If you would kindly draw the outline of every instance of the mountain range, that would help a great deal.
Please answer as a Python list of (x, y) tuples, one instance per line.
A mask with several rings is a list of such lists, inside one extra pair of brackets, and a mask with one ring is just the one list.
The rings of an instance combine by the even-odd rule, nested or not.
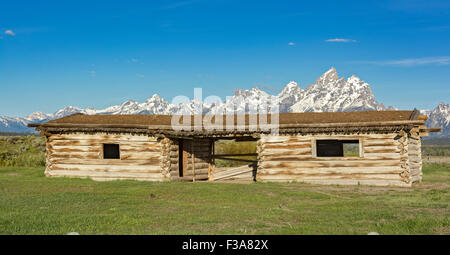
[[(256, 87), (249, 90), (238, 89), (233, 96), (224, 101), (204, 102), (196, 98), (177, 104), (172, 104), (155, 94), (143, 102), (129, 100), (121, 104), (98, 110), (90, 107), (85, 109), (71, 106), (61, 109), (52, 114), (48, 114), (40, 112), (35, 112), (25, 117), (8, 117), (0, 116), (0, 132), (33, 132), (33, 130), (27, 127), (27, 123), (44, 122), (77, 113), (92, 114), (167, 114), (184, 113), (197, 114), (201, 113), (207, 114), (237, 109), (237, 112), (248, 112), (253, 108), (266, 104), (272, 100), (278, 100), (280, 112), (325, 112), (348, 111), (389, 110), (396, 110), (391, 106), (385, 106), (377, 101), (372, 92), (370, 85), (354, 75), (348, 78), (339, 77), (335, 69), (331, 68), (317, 79), (315, 83), (310, 85), (303, 89), (294, 81), (289, 82), (279, 94), (272, 95)], [(442, 102), (434, 110), (421, 110), (422, 114), (428, 115), (427, 126), (432, 127), (442, 127), (442, 132), (433, 135), (440, 137), (450, 137), (450, 105)]]

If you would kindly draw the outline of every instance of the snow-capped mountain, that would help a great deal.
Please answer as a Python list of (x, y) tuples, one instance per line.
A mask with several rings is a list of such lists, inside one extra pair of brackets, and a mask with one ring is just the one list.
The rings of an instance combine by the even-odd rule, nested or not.
[(29, 121), (24, 118), (18, 118), (4, 117), (0, 116), (0, 132), (32, 132), (32, 130), (27, 127), (28, 122), (29, 123), (33, 121)]
[(294, 112), (325, 112), (348, 111), (377, 110), (386, 110), (395, 109), (392, 107), (386, 107), (376, 101), (369, 85), (356, 76), (352, 76), (347, 79), (339, 77), (335, 69), (333, 67), (317, 79), (315, 84), (310, 85), (303, 91), (299, 95), (299, 100), (290, 107), (289, 111)]
[(442, 101), (435, 109), (431, 111), (427, 111), (427, 110), (422, 111), (421, 110), (422, 114), (426, 114), (428, 116), (428, 120), (425, 122), (428, 127), (440, 127), (442, 128), (441, 132), (437, 133), (434, 133), (433, 136), (438, 137), (449, 137), (450, 135), (450, 104), (446, 104)]
[(278, 99), (280, 104), (279, 108), (280, 112), (289, 112), (291, 107), (292, 106), (302, 98), (305, 92), (305, 91), (300, 88), (296, 82), (292, 81), (285, 86), (285, 87), (278, 95)]
[[(167, 114), (200, 113), (207, 114), (236, 112), (241, 113), (253, 112), (262, 108), (268, 110), (273, 102), (278, 102), (279, 112), (319, 112), (342, 111), (381, 110), (393, 110), (393, 107), (387, 107), (377, 102), (368, 83), (353, 75), (349, 78), (339, 77), (335, 69), (331, 68), (317, 79), (315, 83), (310, 85), (303, 89), (294, 81), (289, 82), (278, 95), (271, 95), (257, 88), (246, 90), (237, 89), (236, 93), (223, 102), (219, 100), (212, 102), (203, 102), (197, 98), (178, 104), (172, 104), (155, 94), (142, 103), (130, 100), (118, 105), (111, 106), (104, 109), (97, 110), (91, 107), (84, 109), (71, 106), (62, 109), (52, 114), (47, 114), (40, 112), (35, 112), (25, 117), (0, 117), (0, 132), (34, 132), (25, 126), (29, 123), (42, 122), (67, 116), (75, 113), (94, 114)], [(442, 103), (432, 111), (424, 111), (429, 117), (427, 124), (431, 127), (438, 126), (443, 128), (443, 132), (438, 135), (443, 136), (450, 136), (449, 124), (450, 114), (449, 105)], [(267, 105), (268, 108), (262, 107)]]

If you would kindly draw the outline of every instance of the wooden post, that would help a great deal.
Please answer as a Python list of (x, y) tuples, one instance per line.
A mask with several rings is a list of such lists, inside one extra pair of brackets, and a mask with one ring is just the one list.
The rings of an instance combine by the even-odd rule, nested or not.
[(209, 147), (209, 153), (208, 170), (208, 180), (211, 180), (212, 175), (211, 171), (212, 165), (212, 159), (213, 159), (212, 157), (214, 141), (215, 140), (211, 139), (210, 142), (211, 143)]
[(216, 166), (215, 157), (214, 158), (215, 152), (215, 140), (217, 139), (213, 139), (212, 150), (213, 163), (212, 167), (213, 177), (214, 179), (215, 170)]

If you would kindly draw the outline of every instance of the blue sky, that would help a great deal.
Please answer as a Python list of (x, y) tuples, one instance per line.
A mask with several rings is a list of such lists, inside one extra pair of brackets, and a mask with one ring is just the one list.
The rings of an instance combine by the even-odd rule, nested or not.
[(224, 98), (238, 88), (247, 89), (257, 86), (275, 93), (291, 80), (297, 81), (303, 89), (333, 65), (341, 76), (357, 75), (370, 84), (378, 101), (402, 109), (431, 109), (441, 101), (450, 102), (450, 1), (418, 1), (414, 0), (388, 1), (282, 1), (182, 0), (141, 2), (133, 1), (14, 1), (2, 2), (0, 10), (0, 115), (13, 116), (24, 116), (34, 111), (52, 112), (69, 105), (85, 108), (90, 106), (99, 109), (131, 99), (141, 102), (156, 93), (170, 101), (176, 95), (193, 96), (193, 87), (202, 87), (204, 96), (215, 95)]

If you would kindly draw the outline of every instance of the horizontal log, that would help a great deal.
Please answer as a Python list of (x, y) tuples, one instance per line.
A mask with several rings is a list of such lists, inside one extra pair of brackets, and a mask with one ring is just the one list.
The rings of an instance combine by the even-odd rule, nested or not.
[(160, 173), (153, 173), (141, 172), (137, 173), (133, 172), (132, 173), (128, 172), (110, 172), (94, 171), (72, 170), (53, 170), (53, 169), (47, 173), (51, 176), (56, 176), (79, 177), (88, 177), (95, 178), (93, 177), (112, 178), (141, 178), (158, 179), (162, 179), (165, 177)]
[(161, 167), (158, 165), (90, 165), (70, 164), (52, 164), (50, 167), (51, 170), (75, 170), (98, 171), (108, 171), (131, 172), (137, 172), (141, 171), (146, 172), (161, 172)]
[[(194, 158), (194, 160), (195, 164), (202, 163), (208, 163), (209, 161), (209, 159), (201, 158)], [(186, 162), (186, 164), (192, 164), (192, 158), (190, 157), (189, 156)]]
[(401, 178), (399, 174), (341, 174), (323, 174), (325, 173), (317, 174), (284, 174), (280, 173), (271, 175), (265, 174), (258, 175), (260, 179), (267, 180), (271, 179), (272, 180), (280, 179), (287, 180), (297, 180), (295, 181), (304, 180), (323, 180), (346, 179), (353, 179), (376, 180), (400, 180)]
[[(208, 168), (209, 164), (207, 163), (195, 163), (195, 169), (199, 169)], [(192, 170), (192, 163), (188, 163), (187, 161), (186, 168), (188, 170)]]
[(393, 140), (388, 141), (390, 142), (375, 142), (377, 141), (369, 142), (363, 142), (365, 148), (371, 147), (375, 147), (379, 148), (384, 147), (397, 147), (400, 143), (397, 142)]
[(289, 149), (263, 149), (259, 154), (259, 156), (274, 155), (312, 155), (312, 151), (311, 148), (306, 148), (308, 149), (297, 149), (293, 150)]
[(141, 141), (146, 142), (153, 141), (157, 141), (157, 139), (158, 138), (144, 135), (115, 134), (97, 133), (92, 134), (80, 133), (75, 133), (71, 134), (54, 134), (49, 137), (49, 141), (60, 140), (91, 140), (95, 139), (102, 140), (110, 140), (133, 141)]
[(367, 153), (397, 153), (401, 151), (396, 147), (364, 147), (364, 154)]
[(306, 143), (311, 142), (311, 138), (304, 138), (292, 136), (272, 136), (274, 137), (269, 137), (261, 138), (261, 142), (266, 144), (279, 143)]
[(311, 167), (309, 168), (324, 167), (357, 167), (364, 168), (362, 167), (383, 166), (399, 166), (399, 161), (395, 160), (372, 160), (358, 161), (360, 160), (352, 161), (341, 161), (331, 160), (329, 161), (283, 161), (285, 162), (266, 161), (260, 162), (260, 166), (266, 168), (304, 168)]
[(441, 132), (442, 130), (443, 129), (439, 127), (437, 128), (427, 128), (422, 132)]
[[(206, 169), (196, 169), (195, 171), (195, 175), (205, 175), (205, 174), (207, 175), (209, 171), (208, 171), (207, 167)], [(183, 176), (193, 176), (193, 171), (187, 171), (183, 173)]]
[(214, 157), (227, 156), (258, 156), (258, 153), (248, 153), (244, 154), (215, 154)]
[[(399, 180), (365, 180), (359, 179), (361, 180), (298, 180), (298, 182), (310, 183), (310, 184), (333, 185), (358, 185), (379, 186), (383, 186), (406, 187), (412, 187), (411, 183), (407, 183), (403, 181)], [(257, 181), (270, 182), (291, 182), (294, 181), (289, 179), (285, 180), (281, 179), (276, 180), (266, 179), (257, 179)]]
[(99, 153), (103, 150), (102, 145), (84, 146), (54, 146), (48, 145), (47, 147), (47, 151), (56, 152), (97, 152)]
[[(50, 153), (62, 153), (83, 152), (87, 152), (85, 153), (91, 152), (100, 153), (104, 150), (102, 145), (87, 146), (53, 146), (49, 145), (47, 149)], [(149, 147), (136, 147), (122, 146), (122, 144), (119, 148), (120, 153), (125, 155), (128, 153), (142, 153), (146, 152), (159, 153), (162, 151), (159, 147), (147, 148)]]
[(392, 143), (392, 142), (397, 144), (399, 143), (398, 140), (395, 140), (394, 137), (384, 138), (364, 137), (366, 138), (362, 138), (363, 143), (366, 144), (375, 144), (380, 143), (385, 144)]
[(369, 134), (362, 137), (364, 141), (369, 141), (367, 142), (374, 141), (387, 141), (391, 140), (398, 141), (399, 135), (398, 133), (392, 133), (388, 134)]
[(141, 166), (154, 165), (156, 166), (160, 164), (161, 160), (160, 158), (149, 159), (141, 160), (128, 160), (106, 159), (80, 159), (70, 158), (64, 159), (54, 158), (50, 158), (49, 157), (48, 162), (54, 164), (68, 164), (91, 165), (111, 165), (132, 166), (136, 165)]
[(94, 139), (88, 140), (72, 140), (66, 139), (68, 140), (59, 140), (49, 141), (48, 144), (54, 146), (95, 146), (105, 144), (119, 144), (123, 146), (138, 147), (145, 146), (150, 147), (155, 146), (159, 146), (161, 145), (157, 142), (153, 142), (149, 141), (145, 142), (135, 141), (110, 140), (98, 140)]
[(120, 158), (123, 160), (132, 160), (130, 159), (136, 160), (140, 160), (149, 159), (162, 156), (160, 152), (132, 152), (134, 153), (128, 152), (121, 152), (120, 154)]
[(47, 157), (52, 158), (58, 158), (62, 159), (67, 158), (89, 159), (100, 159), (101, 157), (101, 153), (99, 152), (58, 152), (48, 151), (47, 153)]
[(398, 166), (394, 167), (382, 167), (376, 166), (374, 167), (366, 167), (362, 168), (356, 167), (337, 167), (329, 168), (325, 167), (309, 168), (292, 168), (288, 169), (284, 168), (272, 168), (268, 169), (266, 168), (258, 169), (258, 174), (265, 175), (288, 174), (320, 174), (318, 175), (325, 174), (400, 174), (405, 170)]
[(290, 149), (290, 150), (294, 149), (311, 148), (311, 143), (306, 143), (302, 144), (263, 144), (262, 146), (263, 150), (268, 149)]
[[(170, 180), (166, 178), (116, 178), (98, 177), (89, 177), (89, 179), (91, 179), (95, 181), (108, 181), (125, 180), (141, 181), (154, 182), (162, 182)], [(56, 175), (55, 177), (57, 177)]]
[(252, 163), (253, 162), (258, 162), (255, 160), (241, 159), (235, 158), (231, 158), (220, 156), (222, 157), (216, 157), (216, 159), (231, 161), (246, 162)]
[[(316, 161), (317, 158), (311, 156), (311, 154), (303, 155), (283, 155), (285, 154), (269, 155), (263, 154), (262, 156), (258, 157), (258, 161), (260, 162), (267, 161)], [(325, 160), (323, 161), (329, 161), (327, 160), (329, 159)]]
[[(303, 139), (361, 139), (359, 138), (368, 139), (392, 139), (398, 135), (398, 133), (388, 133), (386, 134), (353, 134), (347, 135), (333, 134), (325, 135), (327, 134), (309, 135), (311, 134), (306, 135), (292, 136), (290, 137), (295, 137)], [(261, 135), (260, 141), (264, 141), (266, 139), (272, 139), (276, 140), (278, 136), (268, 135)], [(283, 136), (285, 135), (280, 135), (280, 141), (284, 137), (289, 137), (289, 135)], [(314, 127), (318, 127), (317, 124), (309, 124)]]
[[(265, 155), (258, 157), (259, 161), (314, 161), (318, 161), (329, 162), (330, 160), (335, 161), (356, 161), (379, 160), (396, 160), (397, 162), (402, 158), (399, 153), (384, 155), (383, 154), (379, 155), (370, 154), (363, 157), (324, 157), (314, 157), (310, 154), (304, 155), (287, 155), (283, 154), (271, 155)], [(407, 155), (403, 157), (407, 160), (408, 156)]]
[[(382, 153), (374, 152), (364, 152), (364, 158), (368, 159), (384, 157), (398, 158), (402, 158), (402, 154), (397, 152)], [(407, 156), (406, 157), (407, 159)]]

